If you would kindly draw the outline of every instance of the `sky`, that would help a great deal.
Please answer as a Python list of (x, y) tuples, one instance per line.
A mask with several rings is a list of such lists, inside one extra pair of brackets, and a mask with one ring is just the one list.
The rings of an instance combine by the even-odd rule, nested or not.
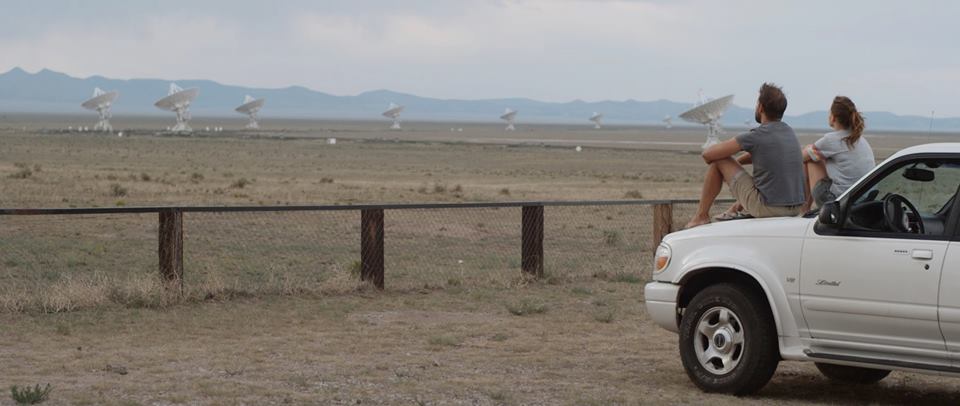
[(695, 101), (699, 90), (714, 98), (733, 92), (736, 105), (753, 106), (759, 84), (768, 81), (782, 85), (789, 99), (788, 115), (827, 109), (834, 95), (849, 95), (862, 110), (921, 115), (960, 116), (960, 103), (956, 102), (960, 85), (960, 1), (857, 1), (569, 0), (355, 0), (333, 1), (311, 0), (257, 1), (238, 0), (30, 1), (0, 0), (0, 72), (19, 66), (31, 72), (46, 68), (80, 77), (99, 75), (114, 78), (209, 79), (227, 84), (260, 87), (302, 86), (336, 95), (350, 95), (382, 88), (429, 97), (464, 99), (523, 97), (546, 101), (653, 100)]

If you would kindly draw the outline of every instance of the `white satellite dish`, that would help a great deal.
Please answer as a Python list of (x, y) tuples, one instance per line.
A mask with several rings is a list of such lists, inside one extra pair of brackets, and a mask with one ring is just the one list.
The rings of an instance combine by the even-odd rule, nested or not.
[(241, 105), (235, 109), (238, 113), (245, 114), (249, 117), (249, 121), (245, 128), (252, 129), (259, 129), (258, 117), (257, 115), (264, 104), (265, 99), (256, 99), (250, 95), (246, 95)]
[(83, 108), (96, 111), (99, 117), (99, 121), (94, 127), (94, 131), (114, 132), (109, 120), (112, 117), (111, 110), (112, 103), (115, 101), (119, 94), (117, 91), (105, 92), (98, 87), (94, 89), (93, 96), (81, 104)]
[(515, 124), (515, 118), (518, 112), (510, 109), (511, 108), (506, 108), (504, 113), (499, 118), (507, 122), (508, 124), (504, 131), (514, 131), (515, 129), (514, 122)]
[(396, 130), (401, 130), (399, 117), (401, 112), (403, 111), (405, 107), (391, 102), (387, 110), (381, 114), (385, 117), (393, 119), (393, 123), (389, 129)]
[(176, 112), (177, 124), (169, 130), (176, 132), (193, 132), (187, 123), (190, 118), (189, 106), (199, 93), (199, 89), (193, 88), (184, 90), (172, 82), (169, 88), (168, 95), (155, 103), (155, 106), (163, 110)]
[(702, 147), (705, 149), (719, 142), (719, 135), (722, 134), (722, 128), (720, 122), (722, 116), (732, 103), (734, 95), (729, 95), (717, 99), (707, 100), (702, 97), (700, 103), (691, 109), (679, 115), (680, 118), (686, 121), (706, 125), (708, 130), (707, 139)]
[(666, 115), (664, 119), (662, 120), (665, 124), (665, 128), (668, 129), (672, 128), (672, 118), (670, 115)]
[(595, 124), (594, 128), (599, 130), (602, 126), (601, 121), (604, 115), (600, 113), (594, 112), (592, 116), (588, 119)]

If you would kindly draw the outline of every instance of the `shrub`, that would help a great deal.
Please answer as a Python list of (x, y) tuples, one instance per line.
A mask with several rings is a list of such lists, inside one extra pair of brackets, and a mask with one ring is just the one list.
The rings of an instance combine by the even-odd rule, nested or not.
[(502, 188), (499, 192), (499, 194), (504, 195), (510, 195), (510, 190), (507, 188)]
[(605, 245), (611, 246), (615, 246), (620, 244), (621, 240), (621, 232), (614, 230), (606, 230), (603, 232), (604, 236), (604, 241)]
[(118, 183), (113, 183), (110, 187), (110, 191), (112, 196), (117, 197), (122, 197), (127, 196), (128, 192), (127, 188), (124, 187)]
[(142, 172), (140, 175), (140, 179), (143, 181), (147, 182), (151, 180), (151, 176), (145, 172)]
[(612, 282), (618, 282), (636, 284), (642, 282), (641, 277), (633, 273), (621, 272), (623, 273), (618, 273), (613, 277)]
[(545, 313), (547, 309), (546, 304), (537, 302), (528, 299), (524, 299), (516, 303), (507, 303), (506, 306), (507, 310), (512, 314), (520, 316)]
[(192, 183), (198, 183), (204, 179), (204, 176), (200, 173), (196, 172), (192, 172), (190, 179)]
[(42, 387), (38, 384), (33, 387), (29, 387), (19, 388), (15, 385), (11, 387), (11, 396), (16, 403), (20, 405), (28, 405), (37, 404), (43, 402), (47, 399), (52, 388), (49, 383), (44, 387)]
[(640, 191), (636, 190), (630, 190), (625, 193), (624, 197), (630, 199), (642, 199), (643, 197), (642, 193)]
[(334, 183), (334, 179), (329, 177), (323, 177), (320, 179), (320, 183), (322, 184), (326, 183), (330, 184)]
[(233, 182), (230, 186), (230, 187), (235, 188), (243, 188), (248, 185), (252, 183), (251, 181), (245, 178), (240, 178)]
[(599, 322), (604, 323), (610, 323), (614, 321), (615, 317), (615, 313), (612, 309), (607, 311), (603, 311), (595, 314), (594, 319)]
[(9, 178), (16, 179), (24, 179), (28, 178), (33, 175), (33, 171), (29, 168), (20, 168), (19, 170), (9, 175)]
[(435, 336), (430, 338), (428, 342), (432, 345), (439, 346), (456, 346), (460, 345), (461, 341), (457, 338), (452, 336), (442, 335), (440, 336)]
[(433, 192), (436, 193), (444, 193), (448, 190), (447, 189), (446, 185), (439, 183), (435, 183), (433, 188)]

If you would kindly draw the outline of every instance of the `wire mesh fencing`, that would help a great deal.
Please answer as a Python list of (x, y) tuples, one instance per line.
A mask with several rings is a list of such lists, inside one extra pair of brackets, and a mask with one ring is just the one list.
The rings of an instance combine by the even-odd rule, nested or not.
[[(182, 276), (179, 290), (171, 292), (158, 275), (164, 259), (157, 256), (164, 243), (156, 213), (170, 208), (139, 208), (147, 212), (75, 213), (64, 209), (53, 215), (12, 215), (13, 209), (0, 214), (0, 312), (33, 311), (57, 312), (109, 303), (144, 306), (160, 305), (186, 297), (199, 300), (270, 294), (332, 294), (357, 290), (364, 272), (375, 272), (379, 266), (386, 289), (401, 291), (458, 287), (510, 287), (525, 283), (535, 276), (551, 284), (594, 278), (643, 283), (648, 277), (654, 246), (654, 202), (562, 203), (456, 204), (365, 207), (308, 207), (301, 210), (261, 208), (182, 208)], [(671, 202), (673, 229), (678, 230), (695, 213), (695, 202)], [(364, 219), (364, 211), (381, 216)], [(540, 208), (524, 214), (524, 206)]]

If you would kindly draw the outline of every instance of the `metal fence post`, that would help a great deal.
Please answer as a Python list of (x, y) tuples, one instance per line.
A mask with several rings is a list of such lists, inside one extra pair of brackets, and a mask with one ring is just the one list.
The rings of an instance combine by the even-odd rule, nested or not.
[(673, 231), (673, 203), (658, 203), (653, 205), (653, 235), (653, 250), (657, 247), (665, 236)]
[(523, 273), (539, 278), (543, 276), (544, 271), (543, 260), (544, 218), (544, 206), (541, 205), (537, 206), (522, 206), (522, 256), (521, 261)]
[(384, 211), (381, 209), (363, 209), (361, 212), (361, 281), (372, 281), (374, 285), (379, 289), (384, 289)]
[(182, 292), (183, 288), (183, 213), (178, 209), (163, 209), (159, 211), (158, 248), (160, 277), (168, 288), (176, 288)]

